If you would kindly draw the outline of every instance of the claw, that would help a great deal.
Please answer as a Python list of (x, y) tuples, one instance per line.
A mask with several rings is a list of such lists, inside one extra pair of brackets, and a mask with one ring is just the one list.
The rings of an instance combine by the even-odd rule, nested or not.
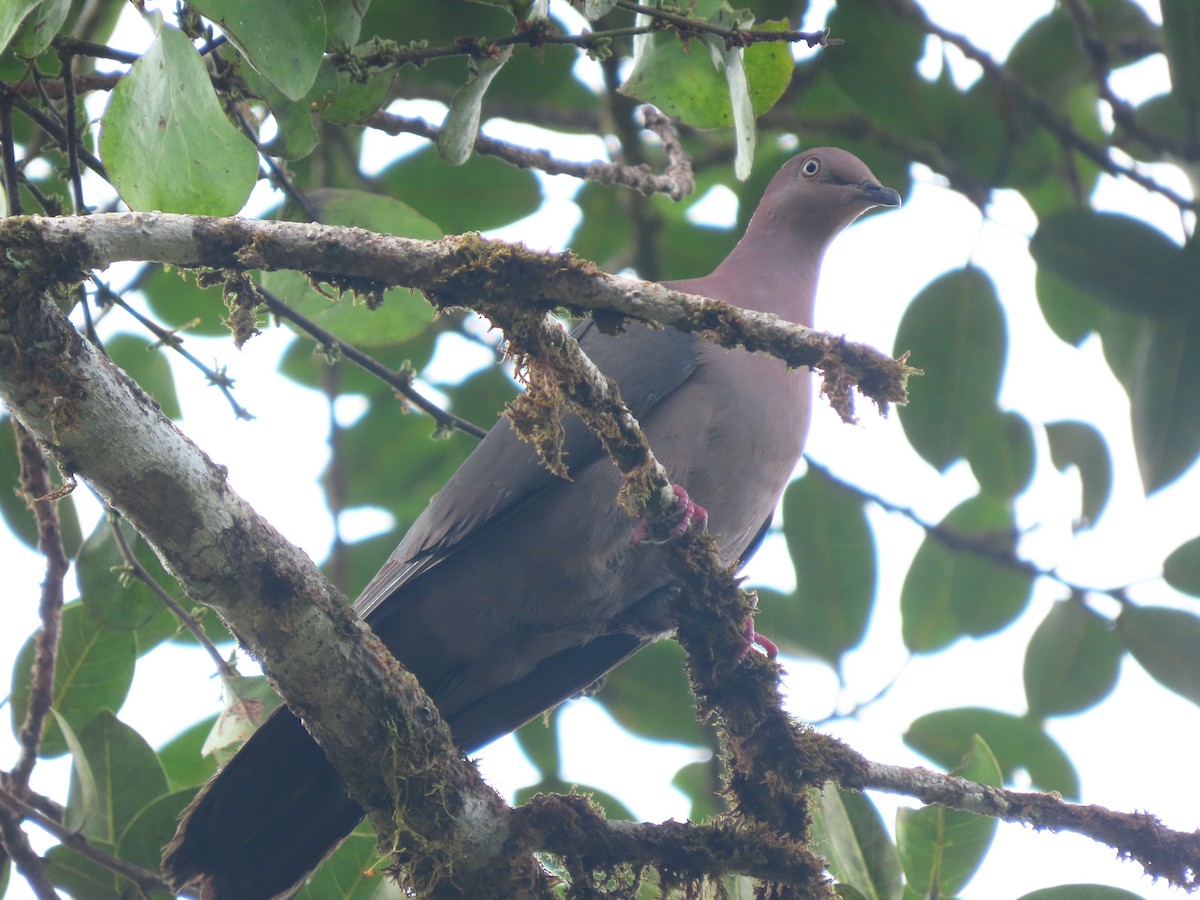
[(697, 523), (702, 531), (707, 526), (708, 514), (704, 508), (691, 500), (687, 492), (682, 486), (673, 484), (672, 488), (675, 495), (679, 517), (665, 540), (658, 540), (651, 537), (648, 524), (644, 518), (640, 521), (634, 531), (633, 542), (635, 546), (644, 543), (663, 544), (682, 535)]

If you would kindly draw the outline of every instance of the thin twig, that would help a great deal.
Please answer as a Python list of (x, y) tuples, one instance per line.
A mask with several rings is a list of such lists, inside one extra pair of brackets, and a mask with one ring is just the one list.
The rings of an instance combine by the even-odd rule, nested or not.
[(238, 676), (236, 669), (226, 660), (209, 637), (198, 620), (193, 616), (167, 591), (157, 582), (137, 559), (120, 526), (120, 514), (110, 509), (110, 526), (115, 540), (128, 571), (147, 587), (175, 616), (192, 635), (210, 657), (223, 679), (232, 679)]
[(0, 785), (0, 804), (21, 818), (33, 822), (48, 832), (66, 846), (107, 869), (133, 882), (144, 892), (154, 891), (174, 895), (170, 888), (157, 873), (132, 864), (97, 847), (78, 832), (66, 827), (11, 792), (6, 785)]
[(18, 816), (4, 808), (0, 813), (0, 843), (7, 852), (17, 870), (26, 881), (39, 900), (62, 900), (45, 870), (45, 863), (32, 848), (24, 831), (20, 828)]
[(223, 369), (211, 369), (183, 347), (183, 340), (178, 334), (163, 327), (134, 309), (116, 292), (93, 276), (92, 281), (95, 286), (98, 298), (103, 301), (120, 307), (147, 329), (163, 344), (177, 353), (202, 372), (211, 384), (219, 388), (231, 406), (237, 419), (251, 420), (255, 417), (234, 399), (232, 391), (234, 380), (227, 375)]
[(41, 625), (36, 638), (28, 704), (18, 736), (21, 752), (12, 772), (13, 788), (19, 791), (25, 788), (36, 762), (46, 718), (53, 703), (56, 666), (62, 625), (63, 586), (69, 563), (63, 547), (59, 517), (52, 495), (55, 491), (50, 479), (49, 464), (33, 436), (14, 418), (12, 424), (15, 434), (21, 474), (21, 490), (32, 510), (38, 527), (38, 547), (47, 562), (39, 606)]
[(682, 34), (706, 33), (722, 38), (729, 47), (737, 46), (742, 47), (761, 42), (772, 42), (805, 43), (809, 47), (841, 44), (840, 40), (829, 38), (829, 31), (805, 32), (793, 30), (781, 31), (749, 28), (745, 29), (722, 26), (688, 14), (672, 12), (661, 8), (648, 6), (628, 0), (617, 0), (616, 6), (627, 11), (643, 14), (672, 25)]
[(82, 215), (87, 211), (83, 193), (79, 161), (79, 141), (75, 91), (73, 79), (73, 57), (69, 51), (60, 51), (64, 89), (64, 117), (66, 149), (68, 158), (68, 170), (73, 192), (74, 211), (76, 215)]
[(260, 285), (256, 285), (257, 291), (272, 314), (289, 321), (318, 341), (323, 347), (334, 348), (342, 355), (401, 394), (406, 400), (433, 418), (438, 429), (454, 429), (480, 439), (487, 434), (486, 430), (439, 407), (412, 388), (412, 375), (408, 372), (391, 370), (357, 348), (341, 340), (331, 333), (290, 307), (277, 295)]
[[(677, 200), (685, 196), (685, 184), (672, 174), (654, 175), (648, 165), (632, 166), (600, 161), (582, 163), (557, 158), (542, 150), (535, 150), (491, 138), (481, 134), (475, 138), (474, 150), (481, 155), (495, 156), (521, 169), (534, 168), (549, 174), (564, 174), (603, 184), (616, 184), (631, 188), (645, 194), (664, 193)], [(392, 135), (403, 133), (415, 134), (436, 142), (442, 129), (419, 118), (401, 116), (379, 110), (362, 124)]]

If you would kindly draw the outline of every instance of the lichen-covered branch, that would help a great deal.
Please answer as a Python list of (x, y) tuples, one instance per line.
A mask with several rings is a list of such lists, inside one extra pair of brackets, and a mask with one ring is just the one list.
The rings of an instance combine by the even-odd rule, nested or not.
[(0, 237), (13, 261), (42, 256), (58, 260), (62, 279), (71, 280), (78, 273), (123, 260), (146, 260), (219, 269), (293, 269), (343, 285), (351, 280), (360, 289), (402, 286), (424, 291), (441, 307), (474, 308), (481, 297), (532, 313), (564, 309), (575, 315), (593, 314), (601, 327), (615, 329), (626, 316), (698, 333), (723, 345), (770, 353), (795, 366), (811, 366), (824, 372), (823, 389), (843, 418), (853, 418), (850, 391), (852, 385), (886, 411), (889, 404), (905, 402), (907, 377), (916, 370), (867, 346), (789, 323), (769, 314), (741, 310), (720, 301), (688, 295), (659, 285), (612, 276), (569, 253), (544, 254), (470, 234), (426, 242), (350, 228), (314, 224), (197, 217), (159, 213), (117, 213), (73, 218), (16, 217), (0, 223)]

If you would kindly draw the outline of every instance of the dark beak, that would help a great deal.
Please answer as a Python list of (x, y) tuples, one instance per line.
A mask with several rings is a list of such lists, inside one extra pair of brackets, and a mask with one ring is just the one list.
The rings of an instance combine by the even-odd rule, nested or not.
[(901, 206), (901, 198), (898, 192), (874, 182), (864, 182), (859, 185), (859, 189), (864, 199), (876, 206), (897, 207)]

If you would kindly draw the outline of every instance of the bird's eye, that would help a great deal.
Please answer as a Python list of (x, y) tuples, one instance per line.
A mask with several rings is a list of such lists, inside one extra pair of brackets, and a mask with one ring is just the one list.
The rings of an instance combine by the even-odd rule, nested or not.
[(821, 166), (821, 160), (817, 157), (811, 157), (804, 161), (801, 167), (802, 174), (807, 178), (811, 178), (815, 176), (819, 173)]

